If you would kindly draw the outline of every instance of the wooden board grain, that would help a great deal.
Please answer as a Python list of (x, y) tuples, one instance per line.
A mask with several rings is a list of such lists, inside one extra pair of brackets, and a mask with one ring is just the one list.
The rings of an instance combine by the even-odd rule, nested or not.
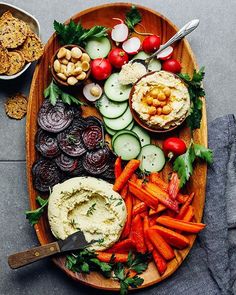
[[(26, 128), (27, 170), (29, 198), (31, 210), (37, 208), (36, 199), (37, 192), (33, 188), (32, 181), (31, 168), (33, 163), (37, 157), (34, 144), (35, 140), (35, 134), (37, 130), (37, 114), (43, 99), (43, 91), (47, 86), (51, 80), (49, 63), (54, 53), (59, 47), (55, 34), (49, 40), (46, 46), (44, 55), (37, 66), (33, 78), (29, 98)], [(123, 19), (126, 12), (132, 5), (128, 3), (114, 3), (88, 9), (79, 13), (71, 18), (76, 22), (80, 20), (83, 26), (89, 28), (96, 24), (111, 27), (117, 23), (111, 18), (114, 17)], [(147, 31), (160, 35), (163, 43), (176, 33), (177, 27), (166, 18), (157, 12), (145, 7), (137, 6), (142, 15), (142, 24)], [(206, 176), (207, 169), (206, 164), (198, 163), (195, 167), (194, 173), (186, 188), (187, 192), (194, 191), (196, 195), (193, 202), (195, 213), (195, 218), (197, 222), (201, 221), (203, 213), (205, 198)], [(155, 267), (154, 263), (150, 263), (147, 271), (142, 275), (144, 282), (141, 288), (157, 283), (166, 278), (176, 271), (183, 261), (189, 252), (195, 240), (195, 235), (189, 236), (191, 243), (190, 247), (180, 251), (176, 251), (176, 258), (169, 262), (168, 267), (164, 275), (160, 277)], [(72, 278), (85, 284), (96, 288), (117, 291), (119, 287), (118, 283), (112, 280), (106, 279), (97, 273), (92, 273), (88, 275), (76, 274), (65, 268), (65, 257), (58, 257), (54, 259), (55, 264)], [(192, 74), (194, 68), (197, 68), (196, 60), (187, 40), (183, 40), (175, 45), (174, 57), (180, 60), (182, 65), (182, 72), (186, 72)], [(46, 214), (35, 227), (36, 232), (40, 243), (45, 244), (53, 241), (53, 237), (50, 231)], [(203, 115), (201, 128), (193, 132), (194, 141), (207, 146), (207, 125), (205, 101), (203, 98)], [(189, 129), (184, 125), (172, 134), (177, 134), (188, 144), (190, 142), (191, 136)], [(160, 144), (165, 137), (171, 134), (162, 136), (158, 135), (154, 135), (153, 142)], [(85, 115), (93, 114), (98, 115), (97, 111), (91, 107), (84, 110)], [(170, 165), (166, 165), (162, 175), (166, 179), (171, 168)]]

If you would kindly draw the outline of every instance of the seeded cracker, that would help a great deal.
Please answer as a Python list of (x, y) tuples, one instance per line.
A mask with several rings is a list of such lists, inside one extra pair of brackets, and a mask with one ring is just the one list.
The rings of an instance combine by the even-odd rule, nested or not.
[(4, 48), (2, 46), (0, 42), (0, 74), (4, 74), (9, 69), (10, 65), (8, 51)]
[(25, 60), (23, 54), (19, 51), (15, 50), (8, 53), (9, 54), (10, 66), (7, 72), (6, 71), (6, 75), (13, 75), (17, 73), (22, 70), (23, 66), (24, 68)]
[(24, 56), (25, 60), (28, 62), (32, 62), (37, 60), (43, 55), (44, 47), (37, 35), (31, 31), (28, 35), (27, 38), (19, 50), (21, 51)]
[(27, 111), (27, 97), (19, 93), (9, 98), (5, 104), (5, 110), (7, 115), (11, 118), (19, 120), (23, 118), (25, 115)]
[(16, 48), (22, 44), (26, 39), (28, 31), (26, 23), (16, 18), (12, 17), (12, 15), (8, 12), (1, 17), (0, 24), (0, 43), (1, 41), (3, 47), (8, 48), (12, 48), (10, 49)]

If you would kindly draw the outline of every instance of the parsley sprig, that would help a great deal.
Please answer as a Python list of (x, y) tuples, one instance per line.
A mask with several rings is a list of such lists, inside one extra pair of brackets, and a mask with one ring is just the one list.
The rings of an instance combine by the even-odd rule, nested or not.
[(55, 84), (53, 80), (52, 81), (49, 85), (44, 91), (44, 97), (49, 99), (50, 103), (53, 105), (55, 105), (58, 99), (61, 99), (63, 103), (71, 105), (73, 103), (77, 105), (83, 105), (85, 104), (73, 96), (69, 94), (64, 92)]
[(186, 152), (182, 155), (178, 156), (175, 160), (173, 164), (173, 170), (177, 172), (180, 179), (180, 187), (183, 187), (185, 184), (189, 179), (193, 172), (193, 164), (196, 158), (200, 158), (210, 164), (213, 162), (213, 155), (212, 150), (209, 149), (201, 145), (193, 143), (193, 141), (192, 140)]
[(137, 8), (133, 5), (130, 10), (126, 13), (125, 24), (128, 26), (129, 30), (133, 31), (135, 30), (134, 26), (141, 22), (142, 18), (140, 13)]
[(191, 129), (192, 130), (200, 128), (201, 119), (202, 117), (202, 102), (201, 97), (205, 96), (205, 92), (202, 86), (202, 82), (205, 75), (204, 67), (203, 67), (198, 71), (194, 70), (192, 78), (187, 74), (179, 74), (178, 76), (187, 84), (191, 102), (191, 106), (189, 115), (186, 120), (188, 125)]
[(75, 44), (83, 46), (86, 44), (89, 39), (93, 37), (98, 38), (102, 37), (107, 36), (107, 28), (103, 26), (95, 26), (90, 29), (86, 29), (79, 23), (76, 24), (73, 20), (70, 20), (69, 24), (64, 24), (60, 23), (55, 20), (54, 21), (53, 25), (59, 40), (59, 41), (62, 45), (71, 44)]
[(37, 209), (29, 211), (31, 210), (29, 210), (25, 211), (26, 217), (26, 219), (28, 219), (30, 224), (33, 225), (37, 224), (44, 211), (44, 210), (48, 203), (48, 199), (44, 199), (39, 196), (38, 195), (36, 199), (37, 203), (41, 206)]
[(93, 214), (96, 209), (95, 206), (96, 208), (96, 203), (93, 203), (89, 208), (86, 213), (87, 216), (93, 215)]

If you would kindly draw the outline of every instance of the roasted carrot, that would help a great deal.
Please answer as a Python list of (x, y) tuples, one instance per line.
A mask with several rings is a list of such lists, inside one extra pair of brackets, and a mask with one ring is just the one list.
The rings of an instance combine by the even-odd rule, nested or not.
[(125, 225), (123, 230), (121, 236), (122, 239), (127, 238), (129, 235), (131, 226), (132, 218), (133, 201), (133, 198), (131, 193), (129, 191), (128, 193), (125, 200), (126, 207), (127, 213), (127, 217)]
[(106, 251), (110, 253), (129, 253), (130, 251), (135, 249), (135, 246), (132, 240), (128, 238), (129, 239), (126, 239), (117, 243), (107, 250)]
[(150, 194), (154, 196), (164, 205), (168, 208), (178, 213), (179, 209), (178, 208), (178, 203), (174, 200), (170, 199), (169, 194), (164, 191), (157, 186), (156, 184), (152, 183), (146, 183), (144, 186), (145, 190)]
[(100, 261), (109, 263), (113, 254), (115, 254), (114, 261), (114, 262), (118, 262), (123, 263), (127, 262), (128, 258), (128, 254), (115, 253), (101, 252), (98, 251), (97, 253), (96, 251), (97, 257)]
[(175, 218), (176, 214), (176, 213), (169, 209), (166, 211), (166, 215), (170, 217)]
[(153, 246), (149, 239), (147, 232), (147, 230), (148, 230), (150, 226), (149, 225), (149, 221), (148, 216), (145, 216), (143, 220), (143, 225), (144, 235), (145, 243), (149, 253), (151, 253), (153, 250)]
[(120, 194), (124, 200), (126, 198), (128, 191), (128, 184), (126, 184), (122, 189), (120, 193)]
[(171, 177), (168, 187), (168, 192), (171, 199), (175, 200), (179, 192), (180, 188), (180, 179), (178, 178), (178, 174), (174, 172)]
[(170, 246), (163, 238), (163, 237), (158, 234), (155, 230), (149, 229), (148, 231), (147, 229), (148, 236), (153, 245), (156, 249), (166, 260), (170, 260), (174, 258), (175, 256), (173, 249)]
[(142, 187), (143, 183), (143, 180), (141, 179), (136, 179), (135, 183), (140, 187)]
[(192, 221), (192, 220), (194, 216), (194, 209), (190, 204), (189, 206), (184, 216), (183, 215), (183, 220), (188, 222)]
[(140, 187), (136, 184), (130, 181), (129, 184), (129, 191), (134, 194), (135, 198), (136, 197), (147, 204), (147, 206), (152, 207), (150, 208), (156, 209), (158, 204), (158, 199), (154, 196), (150, 194), (145, 190)]
[(182, 206), (180, 209), (179, 213), (178, 214), (175, 218), (178, 219), (183, 219), (183, 218), (189, 207), (189, 206), (191, 203), (193, 199), (194, 195), (194, 193), (191, 193), (187, 201)]
[(150, 174), (150, 182), (154, 183), (155, 184), (160, 187), (163, 191), (168, 192), (168, 185), (165, 181), (161, 179), (158, 173), (154, 172), (153, 172), (151, 173)]
[(145, 204), (147, 203), (141, 202), (139, 203), (134, 206), (133, 207), (132, 215), (134, 216), (147, 210), (148, 206)]
[(189, 196), (190, 195), (184, 195), (179, 193), (176, 198), (176, 199), (179, 203), (183, 204), (188, 200)]
[(132, 223), (129, 237), (133, 242), (137, 250), (137, 252), (144, 253), (145, 253), (147, 249), (145, 243), (144, 238), (143, 223), (141, 218), (140, 215), (137, 215), (133, 218)]
[(185, 247), (189, 246), (189, 242), (188, 238), (174, 231), (158, 225), (154, 225), (151, 229), (155, 230), (164, 238), (167, 243), (176, 248), (181, 249), (185, 248)]
[(154, 249), (152, 253), (154, 261), (156, 265), (158, 271), (161, 276), (164, 272), (165, 272), (167, 268), (167, 264), (165, 259), (160, 255), (156, 249)]
[(149, 217), (149, 223), (150, 227), (153, 227), (151, 226), (156, 225), (156, 220), (158, 216), (158, 214), (154, 214), (156, 215), (151, 215), (153, 216)]
[(202, 223), (197, 223), (189, 222), (164, 216), (161, 216), (156, 219), (157, 223), (161, 224), (169, 228), (179, 230), (190, 233), (197, 233), (201, 231), (206, 225)]
[(164, 204), (159, 203), (157, 208), (158, 209), (154, 210), (151, 208), (150, 207), (149, 214), (151, 216), (155, 214), (159, 213), (167, 209), (166, 206), (162, 205)]
[(118, 178), (116, 178), (113, 188), (113, 190), (118, 192), (122, 189), (139, 166), (140, 162), (139, 160), (133, 159), (134, 160), (130, 160), (123, 170)]
[(117, 158), (114, 165), (114, 172), (116, 180), (121, 174), (122, 172), (122, 162), (121, 157), (117, 157)]
[(134, 173), (133, 173), (130, 179), (131, 181), (136, 182), (138, 178), (136, 174)]

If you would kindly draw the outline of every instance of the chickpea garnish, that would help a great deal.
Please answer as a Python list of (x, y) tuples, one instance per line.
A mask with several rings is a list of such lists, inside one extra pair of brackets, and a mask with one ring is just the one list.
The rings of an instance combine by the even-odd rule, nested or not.
[(149, 94), (154, 97), (157, 97), (159, 93), (159, 89), (157, 88), (153, 88), (150, 92)]
[(151, 106), (148, 111), (148, 114), (151, 115), (155, 115), (156, 113), (156, 108), (153, 106)]
[(152, 105), (156, 107), (158, 107), (160, 105), (160, 101), (159, 103), (158, 99), (153, 99), (153, 101)]
[(165, 87), (163, 90), (163, 91), (167, 98), (168, 97), (171, 95), (171, 89), (169, 87)]
[(162, 107), (166, 105), (168, 103), (165, 101), (161, 101), (159, 105)]
[(164, 115), (168, 115), (172, 110), (170, 106), (168, 105), (167, 105), (162, 108), (162, 112)]
[(153, 97), (149, 96), (146, 98), (146, 101), (148, 105), (152, 105), (153, 103)]
[(158, 97), (159, 100), (162, 101), (166, 100), (166, 97), (164, 93), (163, 92), (159, 92)]
[(161, 115), (162, 113), (162, 109), (163, 108), (159, 107), (157, 109), (157, 115)]

